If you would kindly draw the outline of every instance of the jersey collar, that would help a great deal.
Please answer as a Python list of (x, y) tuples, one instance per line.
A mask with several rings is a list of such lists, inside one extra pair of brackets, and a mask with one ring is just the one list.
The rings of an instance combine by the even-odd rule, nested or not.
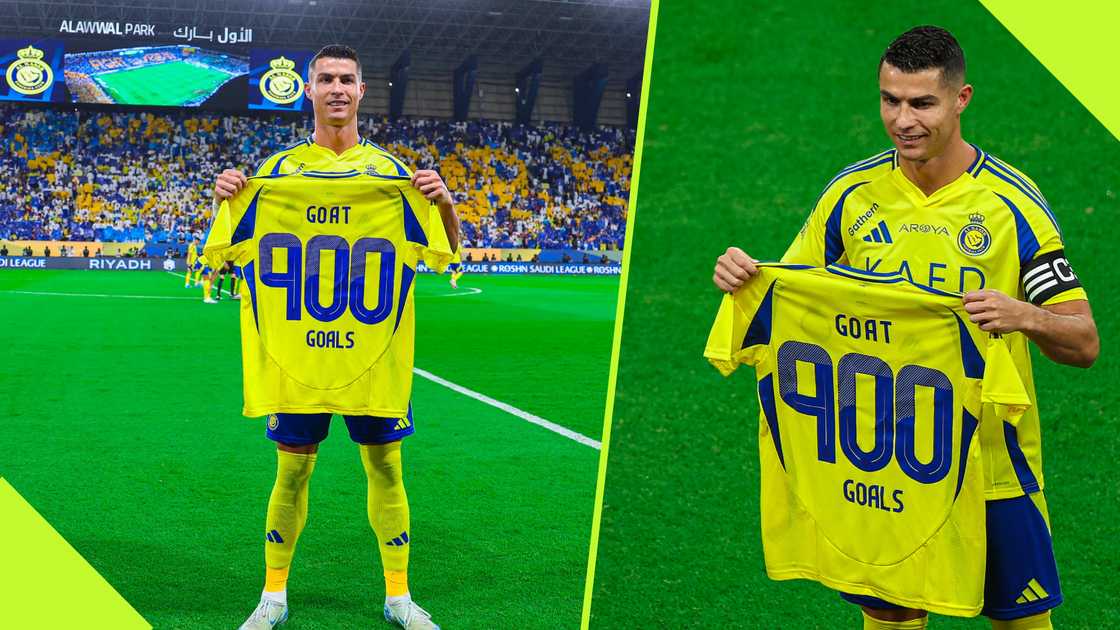
[(358, 135), (358, 142), (353, 146), (347, 149), (340, 154), (336, 154), (330, 149), (316, 143), (312, 134), (307, 137), (306, 141), (313, 150), (320, 152), (327, 156), (333, 160), (340, 160), (354, 152), (359, 151), (367, 142), (362, 136)]
[(908, 178), (900, 167), (893, 168), (890, 175), (900, 189), (919, 206), (935, 206), (960, 193), (973, 183), (987, 159), (987, 154), (977, 146), (970, 143), (977, 153), (976, 157), (970, 166), (959, 177), (928, 196), (913, 182)]

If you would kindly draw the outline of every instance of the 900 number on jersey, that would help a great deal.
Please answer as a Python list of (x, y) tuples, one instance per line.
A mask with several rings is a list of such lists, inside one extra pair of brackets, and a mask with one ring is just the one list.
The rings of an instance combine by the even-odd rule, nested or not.
[[(259, 240), (260, 281), (262, 285), (286, 290), (286, 320), (300, 321), (304, 310), (313, 319), (322, 322), (332, 322), (348, 311), (361, 323), (371, 325), (384, 321), (392, 312), (396, 265), (396, 252), (392, 242), (384, 238), (364, 237), (351, 244), (341, 236), (317, 235), (308, 240), (305, 251), (303, 242), (296, 235), (288, 233), (269, 233)], [(320, 266), (324, 250), (334, 252), (333, 293), (328, 304), (323, 305), (320, 293)], [(372, 309), (365, 306), (367, 258), (373, 254), (379, 254), (380, 261), (377, 279), (377, 303)], [(277, 249), (287, 250), (287, 265), (284, 272), (276, 272), (274, 268), (274, 254)]]
[[(952, 438), (954, 415), (954, 390), (950, 380), (942, 371), (919, 365), (908, 364), (900, 368), (897, 374), (880, 358), (859, 353), (847, 353), (835, 362), (824, 348), (815, 344), (791, 340), (781, 344), (777, 354), (777, 379), (781, 400), (792, 409), (806, 415), (815, 417), (817, 422), (817, 457), (820, 462), (835, 463), (837, 437), (844, 456), (861, 471), (870, 472), (881, 470), (895, 458), (900, 469), (915, 482), (933, 484), (945, 478), (952, 466)], [(860, 373), (874, 378), (874, 443), (870, 450), (863, 450), (857, 441), (856, 378)], [(916, 453), (915, 436), (916, 398), (919, 385), (933, 390), (932, 456), (929, 461), (921, 462)], [(812, 363), (815, 383), (811, 395), (804, 393), (798, 376), (797, 362)], [(837, 436), (837, 415), (839, 415), (839, 431)]]

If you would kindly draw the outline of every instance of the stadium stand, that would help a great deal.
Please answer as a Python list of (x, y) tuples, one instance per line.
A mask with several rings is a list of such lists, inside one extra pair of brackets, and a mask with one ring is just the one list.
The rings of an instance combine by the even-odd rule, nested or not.
[[(144, 242), (151, 255), (161, 255), (168, 247), (182, 251), (191, 234), (201, 234), (208, 224), (213, 177), (224, 168), (235, 167), (248, 171), (268, 155), (311, 133), (309, 121), (280, 118), (203, 114), (171, 110), (161, 112), (53, 109), (0, 106), (0, 173), (8, 184), (0, 190), (0, 239), (51, 241)], [(393, 121), (364, 116), (360, 121), (361, 134), (404, 160), (413, 168), (434, 168), (442, 174), (455, 197), (463, 223), (465, 247), (591, 250), (616, 250), (622, 248), (632, 163), (633, 131), (602, 126), (590, 134), (560, 123), (523, 128), (506, 122), (410, 120)]]

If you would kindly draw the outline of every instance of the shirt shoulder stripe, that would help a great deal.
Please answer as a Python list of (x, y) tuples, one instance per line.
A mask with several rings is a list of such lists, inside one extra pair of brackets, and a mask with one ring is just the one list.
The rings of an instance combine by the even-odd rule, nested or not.
[[(1049, 220), (1060, 237), (1061, 230), (1055, 217), (1043, 200), (1032, 193), (1026, 185), (1016, 180), (1014, 174), (1001, 168), (994, 160), (988, 159), (983, 166), (982, 170), (993, 175), (997, 178), (1005, 183), (1039, 208)], [(1006, 199), (1003, 195), (996, 193), (1000, 197)]]
[(284, 155), (274, 166), (272, 173), (276, 174), (280, 162), (287, 157), (287, 154), (299, 148), (310, 144), (309, 138), (305, 138), (299, 142), (271, 154), (261, 160), (254, 169), (254, 175), (260, 175), (262, 167), (275, 157)]
[(893, 148), (877, 155), (862, 161), (854, 163), (844, 168), (828, 182), (814, 204), (814, 208), (820, 202), (837, 183), (849, 176), (854, 174), (876, 168), (886, 164), (890, 163), (892, 169), (896, 167), (895, 161), (896, 152)]
[(841, 220), (845, 199), (856, 189), (868, 182), (862, 181), (852, 185), (843, 192), (834, 206), (827, 220), (825, 232), (825, 264), (829, 265), (837, 262), (844, 253), (844, 248), (841, 230)]
[(1026, 262), (1032, 260), (1040, 249), (1040, 245), (1034, 232), (1029, 223), (1017, 206), (1008, 198), (993, 191), (993, 193), (1007, 206), (1014, 216), (1018, 242), (1019, 256), (1021, 265)]
[(386, 159), (395, 167), (398, 176), (408, 176), (409, 174), (408, 170), (400, 160), (386, 149), (368, 140), (363, 138), (362, 141), (363, 146), (371, 148), (377, 151), (380, 155)]

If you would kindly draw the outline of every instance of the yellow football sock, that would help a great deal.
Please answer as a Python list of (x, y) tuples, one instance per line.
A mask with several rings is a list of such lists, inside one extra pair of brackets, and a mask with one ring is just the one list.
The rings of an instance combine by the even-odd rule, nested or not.
[(203, 282), (203, 298), (206, 299), (211, 297), (211, 280), (207, 277)]
[(888, 621), (876, 619), (863, 612), (863, 630), (924, 630), (927, 626), (928, 614), (916, 619), (901, 621)]
[(1050, 611), (1044, 611), (1046, 612), (1023, 618), (1012, 620), (1001, 620), (991, 619), (991, 625), (994, 630), (1052, 630)]
[(265, 550), (266, 572), (266, 590), (275, 592), (286, 589), (287, 575), (292, 559), (296, 542), (306, 522), (308, 507), (308, 493), (309, 481), (318, 455), (287, 452), (277, 449), (277, 476), (270, 498), (266, 518), (266, 545)]
[(407, 570), (409, 551), (409, 509), (403, 481), (400, 441), (382, 445), (361, 445), (359, 450), (368, 481), (367, 510), (370, 523), (378, 540), (388, 596), (400, 596), (408, 593)]

